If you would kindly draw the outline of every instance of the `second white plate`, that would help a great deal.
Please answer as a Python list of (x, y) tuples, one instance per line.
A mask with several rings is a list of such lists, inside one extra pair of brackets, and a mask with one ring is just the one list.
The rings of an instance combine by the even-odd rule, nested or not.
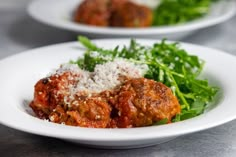
[(43, 23), (56, 27), (72, 31), (86, 35), (97, 37), (136, 37), (155, 38), (162, 39), (160, 38), (174, 39), (178, 39), (187, 35), (199, 29), (211, 26), (225, 21), (231, 18), (235, 14), (236, 6), (236, 2), (233, 0), (222, 0), (213, 5), (211, 10), (208, 15), (204, 17), (197, 20), (180, 25), (170, 26), (154, 27), (144, 28), (115, 28), (107, 27), (109, 28), (84, 25), (73, 22), (72, 19), (73, 12), (74, 10), (82, 0), (35, 0), (28, 6), (28, 13), (35, 19)]

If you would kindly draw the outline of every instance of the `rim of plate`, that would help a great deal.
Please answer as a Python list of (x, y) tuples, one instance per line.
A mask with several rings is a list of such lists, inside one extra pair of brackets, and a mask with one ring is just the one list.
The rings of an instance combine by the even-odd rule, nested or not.
[[(67, 126), (44, 121), (23, 112), (21, 112), (15, 107), (16, 103), (22, 103), (18, 101), (16, 102), (11, 98), (11, 90), (3, 87), (8, 87), (9, 76), (4, 74), (9, 74), (8, 68), (5, 68), (15, 62), (20, 66), (13, 68), (18, 68), (23, 64), (28, 64), (22, 60), (19, 60), (25, 58), (29, 59), (33, 57), (38, 59), (38, 56), (50, 56), (49, 50), (51, 53), (53, 50), (58, 51), (64, 51), (62, 52), (56, 52), (65, 55), (65, 50), (70, 51), (80, 44), (76, 42), (69, 42), (67, 43), (57, 44), (27, 51), (6, 58), (0, 61), (0, 69), (2, 80), (0, 83), (0, 97), (1, 101), (0, 108), (0, 123), (9, 127), (26, 132), (46, 136), (66, 139), (86, 141), (129, 141), (144, 140), (178, 136), (195, 132), (211, 128), (223, 124), (232, 120), (236, 119), (236, 110), (231, 108), (236, 100), (234, 91), (236, 87), (236, 84), (230, 84), (235, 82), (236, 73), (229, 73), (229, 71), (222, 69), (229, 68), (236, 67), (236, 57), (221, 51), (197, 45), (180, 42), (182, 48), (195, 50), (200, 52), (200, 56), (209, 56), (207, 57), (221, 60), (221, 65), (216, 66), (215, 71), (219, 80), (224, 92), (224, 97), (214, 109), (197, 117), (187, 120), (175, 123), (165, 125), (123, 129), (104, 129), (86, 128)], [(103, 40), (93, 40), (97, 44), (102, 44), (117, 43), (122, 45), (128, 43), (129, 39), (107, 39)], [(159, 40), (153, 40), (137, 39), (138, 42), (142, 44), (150, 44)], [(24, 79), (25, 76), (20, 76), (15, 79)], [(226, 77), (228, 81), (223, 81)], [(81, 50), (75, 50), (82, 52)]]
[[(209, 18), (209, 20), (202, 20), (203, 18), (194, 21), (179, 25), (170, 26), (166, 26), (143, 28), (123, 28), (99, 27), (80, 24), (74, 22), (68, 19), (66, 20), (62, 18), (58, 19), (59, 18), (52, 17), (51, 19), (47, 18), (50, 14), (47, 10), (51, 10), (51, 6), (58, 7), (56, 6), (67, 5), (67, 3), (72, 3), (76, 4), (82, 0), (66, 0), (68, 1), (60, 0), (34, 0), (28, 6), (27, 10), (30, 16), (39, 21), (45, 24), (64, 29), (75, 31), (88, 33), (92, 34), (115, 35), (131, 35), (129, 36), (142, 35), (165, 34), (182, 32), (195, 30), (211, 26), (218, 24), (227, 20), (234, 16), (236, 12), (236, 1), (232, 0), (222, 1), (217, 3), (222, 3), (227, 9), (224, 10), (221, 15), (213, 18)], [(67, 10), (67, 12), (70, 11), (72, 10)]]

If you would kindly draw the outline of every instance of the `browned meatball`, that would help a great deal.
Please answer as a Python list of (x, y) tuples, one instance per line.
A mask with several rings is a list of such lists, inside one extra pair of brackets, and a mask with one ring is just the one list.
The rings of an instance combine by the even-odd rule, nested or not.
[(48, 118), (48, 116), (52, 111), (58, 104), (64, 104), (64, 97), (69, 95), (69, 88), (70, 84), (72, 86), (77, 83), (77, 78), (76, 80), (77, 75), (70, 72), (66, 72), (62, 74), (56, 74), (46, 78), (44, 78), (38, 81), (35, 86), (34, 96), (34, 100), (32, 101), (30, 105), (31, 107), (39, 118)]
[(112, 11), (123, 6), (127, 1), (130, 1), (128, 0), (110, 0), (110, 7), (111, 9), (110, 10)]
[(96, 128), (106, 128), (107, 126), (110, 122), (110, 113), (111, 109), (104, 99), (99, 96), (94, 96), (90, 97), (86, 96), (81, 98), (77, 97), (72, 101), (69, 108), (63, 108), (62, 106), (58, 105), (55, 110), (53, 110), (49, 116), (50, 121), (52, 121), (56, 123), (63, 123), (67, 125), (79, 126), (83, 127)]
[(110, 114), (111, 108), (106, 101), (106, 100), (98, 95), (82, 95), (81, 93), (77, 94), (71, 95), (71, 90), (78, 82), (78, 75), (80, 74), (76, 74), (69, 72), (65, 72), (61, 74), (56, 74), (49, 77), (39, 80), (35, 86), (34, 99), (31, 103), (30, 106), (39, 118), (43, 119), (47, 119), (52, 122), (69, 125), (85, 127), (100, 128), (106, 128), (110, 121)]
[(110, 24), (111, 26), (124, 27), (147, 27), (152, 25), (153, 18), (152, 11), (152, 10), (145, 6), (136, 4), (128, 1), (119, 5), (112, 10), (112, 12), (110, 20)]
[(116, 97), (116, 101), (114, 104), (117, 114), (115, 118), (110, 122), (110, 127), (117, 127), (122, 128), (135, 127), (148, 126), (154, 124), (154, 123), (166, 118), (170, 122), (173, 117), (178, 113), (180, 113), (181, 109), (177, 99), (173, 94), (170, 88), (161, 83), (151, 80), (143, 78), (139, 78), (137, 79), (132, 79), (126, 82), (121, 88)]
[(110, 15), (109, 6), (110, 0), (84, 0), (78, 7), (75, 11), (74, 16), (74, 21), (81, 23), (98, 26), (107, 26), (109, 25), (109, 21)]
[(152, 11), (152, 10), (145, 6), (133, 3), (133, 2), (126, 0), (84, 0), (76, 9), (74, 15), (74, 20), (75, 22), (98, 26), (105, 26), (126, 27), (147, 27), (152, 25), (153, 18)]

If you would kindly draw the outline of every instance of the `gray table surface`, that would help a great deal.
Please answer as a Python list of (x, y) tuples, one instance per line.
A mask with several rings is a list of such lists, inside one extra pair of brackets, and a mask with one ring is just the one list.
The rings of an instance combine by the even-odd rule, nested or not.
[[(82, 146), (66, 142), (61, 140), (45, 137), (30, 134), (19, 131), (0, 125), (0, 157), (7, 156), (30, 156), (34, 157), (45, 156), (55, 157), (70, 156), (103, 156), (107, 157), (114, 156), (145, 156), (152, 157), (156, 156), (161, 157), (193, 157), (197, 156), (202, 157), (208, 156), (221, 157), (236, 157), (236, 121), (233, 121), (226, 124), (208, 130), (180, 137), (167, 143), (145, 148), (125, 150), (107, 150), (87, 148)], [(75, 40), (77, 34), (66, 31), (53, 28), (39, 23), (29, 17), (26, 12), (26, 7), (29, 0), (0, 0), (0, 59), (29, 49), (51, 44), (65, 42)], [(236, 16), (232, 19), (222, 24), (205, 29), (200, 30), (194, 34), (181, 40), (183, 41), (198, 44), (220, 49), (232, 54), (236, 56), (236, 33), (235, 29), (236, 21)]]

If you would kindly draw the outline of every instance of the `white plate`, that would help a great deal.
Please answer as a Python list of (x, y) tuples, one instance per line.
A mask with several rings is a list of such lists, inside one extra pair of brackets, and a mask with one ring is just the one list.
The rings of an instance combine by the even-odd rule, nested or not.
[[(209, 78), (211, 84), (219, 86), (221, 90), (216, 99), (216, 106), (200, 116), (185, 121), (159, 126), (155, 126), (139, 128), (123, 129), (99, 129), (75, 127), (67, 126), (48, 122), (32, 116), (32, 112), (28, 106), (29, 101), (33, 99), (34, 85), (40, 78), (44, 77), (52, 70), (59, 67), (60, 64), (67, 62), (72, 59), (74, 60), (83, 53), (83, 49), (77, 42), (59, 44), (32, 50), (12, 56), (0, 61), (0, 72), (1, 76), (0, 87), (0, 123), (25, 132), (67, 140), (95, 147), (112, 148), (124, 148), (139, 147), (161, 143), (170, 140), (179, 136), (211, 128), (228, 122), (236, 118), (236, 95), (235, 91), (236, 87), (236, 81), (235, 83), (236, 73), (231, 70), (236, 68), (236, 57), (217, 50), (189, 44), (182, 43), (182, 47), (193, 54), (196, 54), (206, 61), (206, 66), (203, 73), (203, 77)], [(129, 39), (110, 39), (108, 40), (97, 40), (96, 43), (103, 47), (111, 48), (117, 45), (125, 45), (129, 43)], [(143, 44), (148, 45), (152, 44), (155, 40), (137, 40)]]
[(233, 0), (220, 0), (217, 4), (213, 5), (211, 10), (209, 14), (203, 18), (190, 22), (181, 25), (171, 26), (156, 27), (144, 28), (110, 28), (91, 26), (79, 24), (72, 21), (71, 18), (74, 10), (82, 0), (35, 0), (29, 5), (28, 10), (29, 14), (35, 19), (46, 24), (60, 28), (69, 30), (77, 32), (83, 34), (88, 35), (91, 37), (112, 37), (110, 38), (119, 37), (140, 37), (157, 38), (162, 39), (160, 38), (177, 39), (183, 37), (199, 29), (211, 26), (225, 21), (231, 18), (235, 14), (236, 6), (236, 2)]

